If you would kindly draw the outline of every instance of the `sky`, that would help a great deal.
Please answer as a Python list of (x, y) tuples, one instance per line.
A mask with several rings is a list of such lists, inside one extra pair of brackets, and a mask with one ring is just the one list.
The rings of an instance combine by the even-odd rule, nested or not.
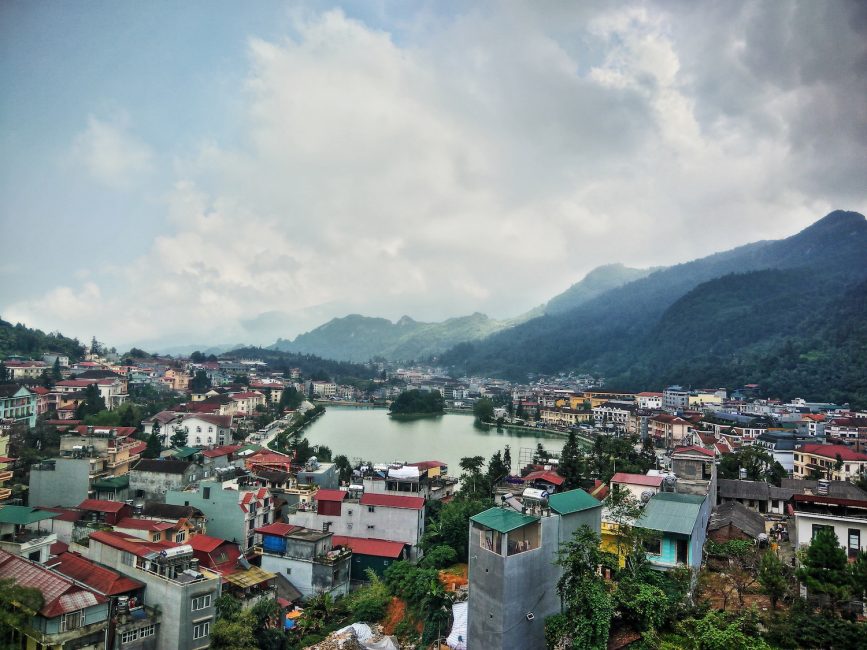
[(836, 208), (867, 212), (867, 2), (794, 2), (439, 2), (63, 2), (7, 0), (0, 7), (0, 318), (89, 340), (91, 335), (123, 351), (133, 344), (153, 351), (184, 344), (272, 343), (346, 314), (438, 320), (479, 311), (496, 318), (513, 317), (543, 303), (601, 264), (617, 262), (640, 268), (687, 261), (749, 242), (792, 235)]

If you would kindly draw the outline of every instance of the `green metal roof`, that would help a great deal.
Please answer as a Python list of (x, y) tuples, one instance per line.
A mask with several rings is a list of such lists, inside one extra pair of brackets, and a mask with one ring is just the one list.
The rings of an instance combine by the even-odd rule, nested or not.
[(92, 484), (92, 487), (100, 489), (118, 489), (127, 488), (129, 485), (129, 474), (124, 474), (124, 475), (94, 480)]
[(705, 497), (694, 495), (671, 493), (658, 493), (652, 497), (645, 507), (639, 523), (642, 528), (659, 531), (688, 535), (692, 533), (703, 502)]
[(190, 457), (196, 454), (200, 453), (201, 450), (195, 448), (187, 447), (181, 447), (176, 451), (172, 453), (172, 456), (177, 459), (185, 459)]
[(574, 513), (596, 507), (601, 507), (602, 503), (580, 488), (565, 492), (553, 494), (549, 498), (549, 505), (553, 510), (562, 515)]
[(27, 506), (19, 506), (8, 505), (4, 506), (0, 506), (0, 523), (23, 525), (57, 517), (58, 513), (47, 511), (43, 511)]
[(505, 508), (493, 507), (470, 518), (472, 521), (483, 526), (496, 530), (501, 533), (506, 533), (534, 522), (538, 521), (538, 517), (522, 514), (510, 508)]

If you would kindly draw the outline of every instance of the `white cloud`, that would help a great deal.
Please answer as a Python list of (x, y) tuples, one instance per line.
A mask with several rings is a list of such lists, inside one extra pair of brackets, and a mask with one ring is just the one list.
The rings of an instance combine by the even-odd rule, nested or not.
[[(821, 73), (807, 85), (778, 82), (795, 74), (786, 70), (765, 78), (752, 59), (757, 45), (746, 24), (773, 6), (740, 5), (730, 20), (710, 20), (687, 9), (644, 4), (582, 9), (580, 15), (549, 14), (521, 4), (470, 11), (427, 31), (415, 28), (410, 45), (334, 11), (298, 20), (294, 38), (278, 42), (251, 39), (242, 145), (229, 147), (213, 139), (175, 164), (178, 181), (167, 203), (171, 231), (157, 238), (144, 255), (120, 269), (92, 270), (81, 290), (64, 287), (6, 311), (28, 321), (120, 342), (155, 340), (272, 342), (351, 311), (390, 317), (443, 318), (479, 310), (510, 317), (553, 295), (599, 264), (617, 261), (640, 266), (684, 261), (745, 242), (791, 234), (834, 207), (856, 208), (865, 195), (841, 174), (841, 193), (805, 189), (816, 163), (798, 152), (812, 136), (802, 130), (819, 95)], [(107, 124), (92, 117), (75, 148), (93, 175), (113, 187), (123, 187), (153, 166), (154, 153), (132, 135), (127, 120)], [(847, 144), (843, 161), (863, 160), (863, 151)]]
[(154, 155), (150, 147), (131, 133), (128, 116), (122, 114), (111, 120), (102, 120), (91, 115), (88, 119), (87, 127), (74, 138), (71, 154), (74, 163), (83, 165), (93, 179), (111, 188), (126, 189), (140, 183), (142, 176), (149, 174), (153, 168)]

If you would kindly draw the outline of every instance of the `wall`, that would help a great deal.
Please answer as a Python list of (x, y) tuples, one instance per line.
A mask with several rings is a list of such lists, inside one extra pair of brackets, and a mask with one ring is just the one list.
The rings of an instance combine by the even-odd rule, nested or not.
[(848, 529), (860, 529), (860, 550), (867, 550), (867, 519), (843, 519), (811, 513), (796, 512), (793, 525), (788, 526), (792, 543), (796, 548), (800, 545), (810, 545), (812, 538), (812, 524), (833, 526), (841, 547), (848, 548)]
[(89, 459), (57, 458), (55, 464), (55, 470), (37, 470), (31, 467), (29, 486), (29, 505), (45, 507), (75, 507), (88, 498), (89, 480)]

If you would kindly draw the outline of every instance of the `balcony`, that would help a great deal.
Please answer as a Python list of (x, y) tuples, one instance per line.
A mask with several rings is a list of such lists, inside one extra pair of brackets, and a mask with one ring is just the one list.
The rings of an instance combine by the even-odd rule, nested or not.
[(0, 484), (5, 483), (13, 478), (13, 471), (3, 470), (0, 473)]
[(0, 536), (0, 548), (12, 554), (27, 558), (36, 553), (40, 553), (44, 547), (49, 546), (57, 541), (57, 535), (49, 531), (41, 530), (19, 529), (14, 533), (10, 533)]

